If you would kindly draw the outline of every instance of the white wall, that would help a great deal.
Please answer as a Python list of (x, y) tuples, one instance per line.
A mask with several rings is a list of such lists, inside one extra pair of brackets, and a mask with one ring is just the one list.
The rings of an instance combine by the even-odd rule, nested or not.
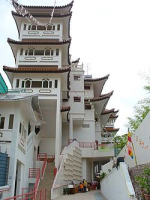
[(129, 176), (127, 167), (125, 163), (120, 163), (120, 166), (117, 171), (116, 167), (101, 183), (101, 191), (104, 196), (109, 200), (136, 200), (134, 190)]
[(55, 138), (42, 138), (40, 144), (40, 153), (47, 153), (49, 155), (55, 155)]
[(83, 125), (84, 124), (89, 124), (89, 128), (84, 128), (81, 126), (75, 126), (74, 124), (74, 138), (78, 139), (77, 140), (77, 141), (82, 142), (95, 142), (95, 122), (89, 121), (84, 121)]
[[(150, 129), (150, 113), (148, 113), (148, 114), (145, 118), (141, 124), (135, 132), (135, 133), (132, 137), (132, 141), (134, 146), (137, 162), (138, 166), (140, 164), (144, 164), (150, 162)], [(136, 165), (135, 160), (135, 155), (133, 160), (128, 154), (127, 147), (127, 146), (125, 146), (118, 156), (118, 157), (123, 156), (125, 156), (125, 160), (126, 164), (130, 167), (134, 167)], [(140, 139), (144, 142), (144, 146), (142, 147), (143, 146), (139, 144), (139, 139)], [(148, 144), (148, 148), (144, 148), (147, 146)], [(138, 136), (138, 141), (137, 139)]]

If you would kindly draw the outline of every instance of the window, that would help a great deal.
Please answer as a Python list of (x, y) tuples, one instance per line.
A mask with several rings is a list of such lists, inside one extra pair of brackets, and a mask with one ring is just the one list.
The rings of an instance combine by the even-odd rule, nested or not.
[(91, 110), (91, 105), (90, 104), (86, 104), (85, 106), (85, 110)]
[(74, 97), (74, 102), (81, 102), (81, 97)]
[(32, 30), (36, 30), (36, 25), (32, 25), (32, 29), (31, 27)]
[(90, 85), (85, 85), (84, 88), (86, 90), (90, 90)]
[(60, 24), (57, 25), (57, 30), (60, 30)]
[(5, 117), (1, 117), (0, 122), (0, 129), (4, 129)]
[(34, 53), (33, 49), (30, 49), (28, 53), (28, 55), (33, 55)]
[(22, 123), (20, 121), (19, 132), (21, 135), (22, 127)]
[(29, 135), (31, 131), (31, 126), (29, 122), (28, 124), (28, 135)]
[(51, 56), (53, 56), (54, 52), (55, 51), (51, 50)]
[(52, 26), (50, 25), (48, 25), (47, 28), (47, 30), (52, 30)]
[(28, 50), (25, 50), (25, 55), (28, 55)]
[(44, 26), (37, 26), (37, 30), (46, 30), (46, 27)]
[(27, 88), (30, 88), (31, 86), (31, 81), (29, 80), (27, 80), (25, 84), (26, 89)]
[(42, 81), (32, 81), (32, 88), (42, 88)]
[(28, 28), (28, 30), (31, 30), (31, 25), (29, 25)]
[(49, 88), (52, 88), (52, 81), (49, 81)]
[(74, 80), (80, 80), (80, 76), (78, 75), (74, 75)]
[(24, 88), (24, 81), (22, 81), (22, 86), (20, 87)]
[(50, 56), (50, 49), (46, 49), (45, 52), (45, 54), (46, 56)]
[(23, 49), (20, 49), (20, 55), (23, 55)]
[(21, 80), (17, 79), (16, 82), (16, 88), (19, 88), (19, 81)]
[(55, 26), (53, 24), (53, 30), (55, 30)]
[(9, 125), (8, 129), (13, 129), (14, 116), (13, 114), (10, 114), (9, 119)]
[(44, 50), (35, 50), (34, 56), (35, 55), (43, 56), (44, 54)]
[(24, 24), (24, 30), (26, 30), (26, 24)]
[(58, 86), (58, 80), (55, 80), (55, 88), (59, 87)]
[(68, 102), (68, 99), (63, 99), (63, 102)]
[(56, 56), (59, 56), (59, 49), (56, 49)]
[(44, 80), (43, 83), (43, 88), (48, 88), (48, 80)]

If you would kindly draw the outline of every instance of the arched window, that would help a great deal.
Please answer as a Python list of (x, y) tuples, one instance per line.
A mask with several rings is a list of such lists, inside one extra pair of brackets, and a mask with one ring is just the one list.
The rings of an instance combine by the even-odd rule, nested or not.
[(36, 25), (32, 25), (32, 30), (36, 30)]
[(48, 88), (48, 84), (49, 80), (48, 79), (44, 79), (43, 82), (43, 88)]
[(46, 56), (50, 56), (50, 49), (46, 49), (45, 52), (45, 54)]
[(48, 25), (47, 28), (47, 30), (52, 30), (52, 26), (50, 25)]
[(25, 79), (25, 88), (31, 88), (31, 85), (32, 79)]
[(34, 49), (29, 49), (28, 54), (29, 55), (33, 55), (34, 53)]

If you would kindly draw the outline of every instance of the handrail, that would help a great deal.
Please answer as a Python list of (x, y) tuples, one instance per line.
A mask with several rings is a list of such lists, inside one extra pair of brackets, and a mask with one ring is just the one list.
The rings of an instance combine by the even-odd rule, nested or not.
[(21, 200), (19, 199), (24, 200), (32, 200), (30, 199), (35, 200), (36, 199), (41, 200), (45, 200), (46, 198), (46, 189), (38, 191), (37, 192), (35, 191), (31, 191), (31, 192), (20, 195), (14, 197), (10, 197), (3, 200)]
[(75, 139), (69, 139), (68, 141), (68, 145), (74, 141), (78, 142), (79, 143), (79, 147), (82, 148), (94, 148), (96, 151), (98, 148), (98, 146), (95, 140), (95, 142), (79, 142)]
[(40, 168), (29, 168), (29, 178), (36, 178), (39, 173), (40, 175)]
[(44, 176), (45, 168), (46, 168), (47, 158), (47, 154), (45, 154), (44, 162), (42, 168), (42, 178)]

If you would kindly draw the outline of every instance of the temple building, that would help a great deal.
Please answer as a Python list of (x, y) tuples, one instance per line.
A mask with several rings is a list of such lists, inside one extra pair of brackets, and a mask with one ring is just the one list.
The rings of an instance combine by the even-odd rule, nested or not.
[[(73, 1), (67, 5), (61, 6), (56, 6), (51, 24), (49, 24), (50, 14), (53, 10), (53, 6), (22, 6), (35, 18), (47, 26), (42, 26), (37, 23), (33, 23), (20, 13), (12, 11), (12, 15), (16, 23), (19, 37), (18, 41), (8, 38), (8, 44), (9, 44), (15, 59), (15, 66), (2, 66), (13, 88), (0, 94), (0, 152), (8, 156), (8, 170), (6, 170), (5, 182), (4, 186), (8, 186), (3, 194), (3, 198), (7, 198), (29, 192), (33, 188), (37, 191), (41, 189), (46, 188), (52, 199), (63, 192), (63, 187), (71, 182), (79, 183), (84, 178), (89, 182), (94, 179), (96, 173), (100, 171), (101, 165), (110, 161), (114, 157), (113, 138), (118, 130), (114, 126), (118, 110), (106, 108), (109, 100), (113, 94), (113, 91), (103, 95), (103, 88), (110, 75), (98, 78), (92, 78), (92, 76), (84, 74), (83, 64), (80, 64), (80, 58), (72, 62), (70, 52), (71, 39), (70, 34), (70, 25), (72, 14), (71, 10), (73, 5)], [(28, 187), (28, 191), (23, 189)], [(49, 176), (50, 171), (53, 173)]]

